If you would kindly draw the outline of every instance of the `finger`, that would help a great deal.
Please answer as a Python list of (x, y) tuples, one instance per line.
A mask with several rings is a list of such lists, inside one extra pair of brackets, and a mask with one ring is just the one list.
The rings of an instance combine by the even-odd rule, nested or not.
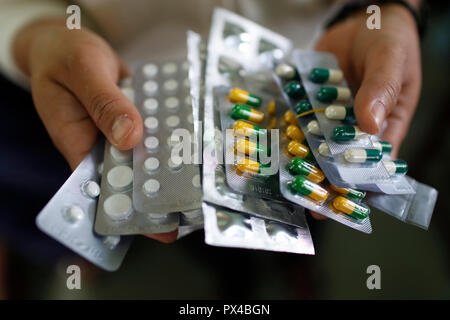
[(176, 241), (178, 234), (178, 228), (177, 230), (170, 232), (166, 233), (154, 234), (146, 234), (145, 236), (159, 241), (165, 243), (171, 243), (175, 241)]
[(311, 215), (314, 219), (321, 220), (325, 220), (326, 218), (325, 216), (312, 211), (310, 211)]
[(86, 111), (79, 101), (65, 88), (53, 81), (47, 78), (33, 78), (31, 82), (33, 98), (37, 111), (57, 149), (61, 152), (68, 162), (73, 171), (93, 146), (97, 138), (98, 130)]
[(358, 123), (361, 129), (366, 132), (372, 134), (379, 132), (385, 119), (397, 103), (402, 88), (405, 60), (406, 56), (403, 50), (397, 46), (388, 44), (375, 49), (370, 50), (365, 62), (364, 73), (362, 83), (355, 97), (355, 112)]

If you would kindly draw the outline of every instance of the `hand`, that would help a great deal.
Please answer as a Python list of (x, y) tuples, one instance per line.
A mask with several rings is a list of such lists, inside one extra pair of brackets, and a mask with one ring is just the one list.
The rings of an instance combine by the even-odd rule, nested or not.
[[(117, 85), (118, 81), (128, 74), (126, 67), (113, 50), (102, 38), (87, 29), (77, 30), (68, 30), (62, 20), (43, 20), (27, 26), (19, 32), (14, 43), (14, 54), (19, 67), (31, 78), (31, 90), (36, 109), (54, 144), (67, 160), (73, 170), (77, 166), (94, 145), (97, 138), (98, 130), (102, 131), (111, 144), (121, 150), (133, 148), (141, 139), (143, 130), (141, 117), (134, 105), (126, 98)], [(175, 241), (177, 235), (177, 231), (165, 234), (149, 235), (149, 237), (165, 242)]]

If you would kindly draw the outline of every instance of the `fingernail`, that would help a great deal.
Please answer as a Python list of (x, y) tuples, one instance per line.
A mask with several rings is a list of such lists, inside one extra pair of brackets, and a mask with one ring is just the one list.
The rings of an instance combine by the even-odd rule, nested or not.
[(112, 127), (112, 137), (115, 143), (117, 144), (119, 143), (125, 138), (129, 135), (133, 128), (133, 121), (129, 118), (127, 114), (125, 114), (117, 117)]
[(382, 125), (384, 121), (385, 117), (385, 108), (383, 104), (377, 101), (371, 106), (370, 112), (378, 128), (378, 132), (382, 127)]

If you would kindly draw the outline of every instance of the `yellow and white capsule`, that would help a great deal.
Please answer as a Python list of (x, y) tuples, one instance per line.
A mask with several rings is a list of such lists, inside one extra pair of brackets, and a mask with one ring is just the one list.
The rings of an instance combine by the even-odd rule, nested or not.
[(270, 164), (261, 164), (258, 162), (250, 159), (244, 158), (242, 159), (241, 159), (237, 162), (236, 167), (239, 171), (243, 173), (247, 173), (253, 175), (263, 174), (267, 174), (267, 169), (270, 168)]
[(241, 120), (237, 120), (233, 125), (233, 131), (236, 136), (254, 137), (258, 137), (265, 136), (267, 132), (266, 130), (259, 127), (250, 123)]
[(245, 139), (239, 139), (236, 143), (235, 145), (235, 149), (237, 153), (245, 154), (249, 156), (252, 156), (257, 155), (255, 156), (265, 155), (270, 156), (270, 148), (259, 144), (253, 141), (252, 141)]
[(286, 129), (286, 135), (289, 139), (294, 140), (299, 142), (303, 142), (305, 139), (305, 137), (301, 129), (295, 125), (289, 125)]
[(322, 136), (322, 133), (319, 124), (317, 120), (312, 120), (307, 124), (306, 131), (309, 133), (318, 136)]
[(287, 151), (292, 155), (295, 156), (308, 160), (313, 161), (315, 160), (309, 148), (301, 143), (294, 140), (290, 141), (287, 147)]
[(229, 93), (228, 97), (231, 102), (236, 103), (240, 103), (249, 105), (253, 107), (258, 107), (262, 104), (262, 99), (260, 97), (253, 95), (246, 91), (239, 88), (233, 88)]

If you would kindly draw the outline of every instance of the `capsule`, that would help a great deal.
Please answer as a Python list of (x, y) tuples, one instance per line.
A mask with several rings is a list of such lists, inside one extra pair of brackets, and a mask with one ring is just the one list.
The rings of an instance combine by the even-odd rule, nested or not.
[(294, 99), (297, 99), (303, 97), (305, 93), (305, 90), (301, 83), (297, 81), (291, 81), (284, 86), (284, 90), (286, 94), (290, 97)]
[(319, 124), (317, 120), (312, 120), (307, 124), (306, 131), (309, 133), (317, 136), (321, 136), (322, 134)]
[(325, 178), (323, 172), (312, 164), (300, 158), (295, 158), (290, 161), (290, 162), (287, 167), (290, 172), (295, 175), (299, 174), (304, 176), (310, 180), (316, 183), (321, 183)]
[(247, 120), (258, 123), (262, 122), (264, 118), (264, 114), (261, 112), (257, 110), (251, 108), (251, 107), (240, 104), (237, 104), (232, 108), (230, 117), (236, 120), (242, 119)]
[(253, 156), (255, 155), (259, 157), (261, 155), (265, 155), (270, 156), (270, 148), (249, 140), (245, 139), (240, 139), (235, 143), (235, 148), (237, 152), (245, 154), (249, 156)]
[(352, 106), (334, 105), (329, 105), (325, 110), (325, 115), (328, 119), (337, 120), (349, 120), (354, 119), (354, 110)]
[(326, 142), (323, 142), (319, 145), (318, 150), (319, 154), (324, 157), (331, 157), (332, 155), (328, 145)]
[(280, 63), (275, 69), (275, 73), (281, 78), (285, 80), (299, 80), (300, 78), (298, 74), (297, 69), (291, 65), (283, 63)]
[(267, 115), (272, 117), (276, 115), (276, 106), (275, 101), (270, 101), (266, 108), (266, 111)]
[(310, 160), (315, 160), (309, 148), (303, 144), (293, 140), (291, 141), (290, 141), (287, 147), (287, 150), (291, 155), (299, 157), (303, 159)]
[(301, 129), (295, 125), (289, 125), (286, 129), (286, 135), (289, 139), (301, 142), (305, 140), (305, 137)]
[(350, 90), (348, 88), (342, 87), (327, 87), (325, 86), (320, 89), (319, 90), (317, 94), (317, 100), (321, 101), (322, 102), (331, 102), (336, 100), (340, 101), (344, 101), (350, 98), (351, 94)]
[(238, 136), (255, 137), (259, 137), (264, 136), (267, 134), (267, 130), (259, 127), (250, 123), (241, 120), (237, 120), (233, 125), (234, 134)]
[(347, 149), (344, 153), (344, 157), (346, 161), (353, 163), (379, 162), (382, 158), (382, 154), (380, 150), (376, 149), (368, 148), (370, 149), (357, 148), (353, 148), (355, 149)]
[(289, 110), (285, 112), (283, 116), (283, 119), (285, 123), (293, 125), (298, 125), (298, 122), (294, 114), (291, 110)]
[(333, 201), (333, 205), (337, 210), (346, 214), (356, 219), (361, 220), (367, 218), (370, 212), (370, 209), (362, 204), (356, 203), (342, 196), (337, 196)]
[(402, 175), (406, 174), (407, 170), (408, 170), (408, 166), (406, 162), (401, 160), (395, 160), (393, 161), (383, 161), (383, 164), (390, 175)]
[(312, 110), (312, 107), (309, 101), (305, 100), (301, 100), (300, 102), (295, 105), (294, 109), (297, 115), (301, 114), (308, 111)]
[(229, 100), (233, 103), (240, 103), (249, 105), (254, 107), (258, 107), (261, 105), (262, 101), (260, 97), (253, 95), (246, 91), (239, 88), (233, 88), (229, 93), (228, 98), (229, 96)]
[(322, 84), (327, 82), (330, 83), (339, 83), (343, 78), (343, 73), (341, 70), (337, 69), (315, 68), (313, 68), (309, 75), (309, 80), (315, 83), (317, 83)]
[(335, 191), (343, 195), (345, 195), (354, 199), (358, 201), (362, 200), (365, 197), (366, 193), (365, 191), (358, 190), (350, 188), (341, 188), (337, 187), (332, 184), (330, 184), (330, 188)]
[(347, 141), (351, 140), (360, 139), (368, 134), (363, 132), (358, 128), (360, 127), (356, 126), (353, 126), (346, 125), (342, 126), (338, 126), (334, 128), (333, 133), (333, 139), (339, 141)]
[(292, 193), (298, 193), (311, 198), (312, 199), (321, 202), (327, 199), (328, 195), (328, 191), (323, 188), (317, 184), (309, 180), (304, 177), (300, 175), (293, 179), (289, 186)]
[(383, 153), (385, 153), (389, 154), (392, 150), (392, 144), (386, 141), (380, 141), (382, 140), (373, 142), (374, 149), (375, 148), (379, 150)]
[(244, 173), (248, 173), (252, 175), (265, 174), (268, 168), (270, 168), (270, 164), (261, 164), (258, 162), (250, 159), (244, 158), (242, 159), (241, 159), (237, 162), (236, 167), (240, 172)]

